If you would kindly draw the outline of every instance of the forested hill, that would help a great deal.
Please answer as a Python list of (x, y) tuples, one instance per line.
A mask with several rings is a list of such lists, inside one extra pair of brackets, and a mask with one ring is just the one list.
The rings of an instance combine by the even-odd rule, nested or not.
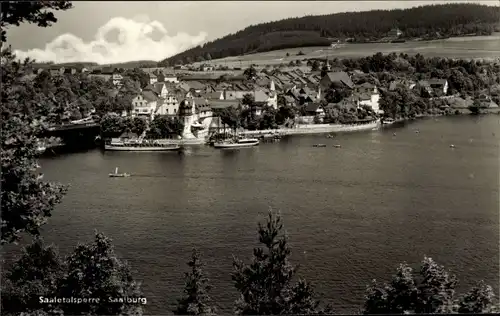
[(498, 7), (467, 3), (451, 4), (424, 6), (401, 10), (380, 10), (360, 12), (351, 12), (317, 16), (308, 16), (254, 25), (235, 33), (193, 48), (159, 62), (159, 66), (170, 66), (175, 64), (234, 56), (250, 53), (297, 47), (330, 45), (333, 39), (345, 39), (352, 38), (356, 42), (361, 42), (378, 40), (388, 36), (388, 32), (394, 28), (399, 28), (403, 33), (402, 38), (429, 38), (459, 36), (469, 34), (487, 35), (495, 31), (500, 31), (500, 11)]

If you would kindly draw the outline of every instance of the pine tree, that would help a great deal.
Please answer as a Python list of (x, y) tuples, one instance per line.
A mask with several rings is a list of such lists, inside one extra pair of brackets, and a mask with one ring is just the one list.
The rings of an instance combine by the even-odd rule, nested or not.
[(211, 305), (212, 301), (208, 293), (212, 287), (209, 284), (209, 280), (205, 275), (203, 271), (203, 265), (200, 259), (200, 253), (195, 249), (193, 249), (192, 257), (188, 264), (191, 269), (190, 273), (185, 273), (185, 280), (184, 297), (178, 300), (177, 308), (173, 312), (177, 315), (215, 315), (216, 309)]
[(330, 311), (330, 306), (325, 310), (319, 308), (319, 302), (313, 298), (314, 292), (311, 286), (303, 279), (294, 284), (292, 282), (296, 273), (296, 269), (288, 260), (291, 252), (288, 243), (287, 237), (281, 234), (283, 227), (280, 215), (274, 215), (270, 210), (266, 227), (259, 223), (259, 241), (265, 247), (255, 248), (252, 263), (246, 265), (235, 257), (233, 263), (234, 271), (232, 276), (236, 289), (241, 293), (241, 297), (235, 302), (235, 312), (242, 315), (310, 314), (320, 314)]
[(368, 287), (364, 310), (364, 314), (396, 314), (419, 313), (490, 313), (495, 311), (495, 296), (491, 287), (487, 286), (482, 282), (458, 299), (455, 299), (455, 289), (458, 283), (456, 276), (452, 275), (442, 266), (437, 264), (430, 258), (425, 257), (423, 261), (418, 275), (414, 275), (412, 269), (405, 264), (401, 264), (393, 278), (389, 284), (379, 285), (374, 281), (372, 285)]

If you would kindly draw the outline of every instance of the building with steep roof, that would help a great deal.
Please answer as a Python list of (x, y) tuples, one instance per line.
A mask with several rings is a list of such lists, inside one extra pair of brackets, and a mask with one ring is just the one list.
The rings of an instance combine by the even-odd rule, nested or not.
[(328, 89), (333, 84), (335, 84), (349, 89), (353, 89), (354, 88), (354, 84), (349, 76), (346, 72), (340, 71), (342, 72), (329, 72), (320, 80), (320, 84), (323, 89)]
[(152, 120), (154, 117), (158, 104), (159, 99), (157, 95), (153, 92), (148, 90), (144, 90), (132, 99), (132, 116), (140, 116), (145, 117)]

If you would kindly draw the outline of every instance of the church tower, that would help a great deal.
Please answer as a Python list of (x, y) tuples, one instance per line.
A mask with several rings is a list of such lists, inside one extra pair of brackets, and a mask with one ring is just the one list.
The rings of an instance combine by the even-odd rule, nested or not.
[(318, 92), (316, 96), (316, 100), (319, 101), (321, 100), (321, 86), (318, 87)]

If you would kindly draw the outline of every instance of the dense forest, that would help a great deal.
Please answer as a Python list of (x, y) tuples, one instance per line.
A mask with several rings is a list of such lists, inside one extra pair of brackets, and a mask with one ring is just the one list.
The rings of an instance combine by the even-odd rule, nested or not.
[(82, 67), (88, 68), (101, 67), (101, 68), (105, 67), (118, 68), (128, 69), (141, 68), (153, 68), (157, 66), (157, 61), (152, 61), (145, 60), (141, 61), (133, 61), (121, 63), (109, 64), (100, 64), (93, 62), (78, 62), (58, 63), (56, 64), (52, 62), (38, 63), (33, 63), (33, 68), (44, 68), (53, 67), (84, 68)]
[(496, 7), (466, 3), (460, 4), (451, 4), (424, 6), (401, 10), (379, 10), (360, 12), (349, 12), (318, 16), (307, 16), (299, 18), (292, 18), (250, 26), (243, 30), (190, 49), (160, 62), (158, 66), (169, 66), (181, 63), (185, 63), (274, 50), (297, 47), (329, 45), (333, 39), (350, 39), (355, 42), (375, 41), (387, 37), (390, 30), (397, 27), (403, 32), (401, 37), (406, 39), (423, 38), (430, 39), (465, 35), (469, 34), (486, 35), (496, 31), (500, 31), (500, 10)]

